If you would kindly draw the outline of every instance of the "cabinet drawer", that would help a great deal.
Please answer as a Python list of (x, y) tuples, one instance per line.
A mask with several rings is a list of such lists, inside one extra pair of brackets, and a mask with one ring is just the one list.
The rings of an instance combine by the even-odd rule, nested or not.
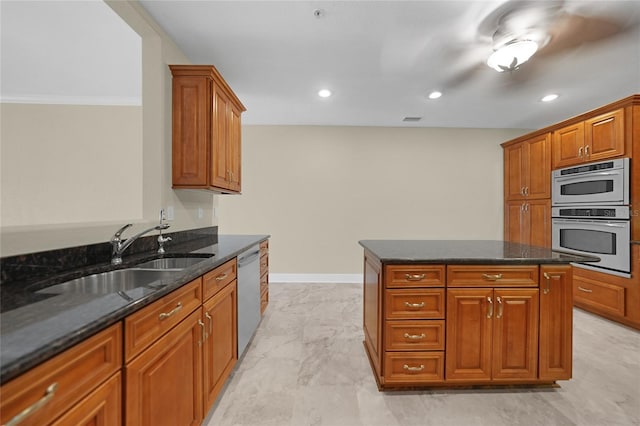
[(443, 287), (445, 284), (445, 269), (444, 265), (389, 265), (385, 267), (385, 284), (387, 288), (410, 287)]
[(614, 284), (605, 283), (574, 275), (573, 288), (574, 301), (602, 311), (621, 316), (625, 316), (625, 288)]
[(121, 368), (122, 362), (122, 323), (117, 323), (27, 372), (2, 386), (0, 390), (2, 397), (0, 410), (1, 424), (5, 424), (18, 414), (41, 401), (49, 400), (20, 424), (23, 425), (39, 425), (48, 424), (77, 403), (95, 388)]
[(426, 382), (444, 382), (444, 352), (386, 352), (384, 359), (384, 376), (385, 384), (413, 384), (420, 385)]
[(444, 289), (394, 289), (392, 290), (385, 290), (385, 301), (386, 319), (444, 319), (445, 294)]
[(454, 287), (538, 287), (538, 265), (532, 265), (502, 266), (496, 265), (447, 265), (447, 287)]
[(440, 350), (444, 350), (445, 324), (444, 320), (422, 320), (418, 321), (386, 321), (385, 328), (385, 349), (392, 351), (403, 351), (414, 350), (419, 351)]
[(127, 363), (143, 350), (181, 321), (201, 305), (201, 278), (198, 278), (162, 298), (161, 299), (125, 318), (125, 359)]
[(208, 299), (234, 280), (237, 276), (237, 262), (235, 258), (212, 270), (203, 276), (203, 301)]

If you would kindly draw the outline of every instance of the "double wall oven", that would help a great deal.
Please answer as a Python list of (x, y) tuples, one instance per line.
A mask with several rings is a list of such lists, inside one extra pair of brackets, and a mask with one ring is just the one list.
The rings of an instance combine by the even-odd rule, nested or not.
[(631, 233), (629, 204), (630, 188), (630, 159), (623, 158), (556, 170), (552, 171), (552, 249), (579, 254), (598, 256), (600, 261), (579, 266), (630, 278), (631, 263), (630, 254), (630, 237)]

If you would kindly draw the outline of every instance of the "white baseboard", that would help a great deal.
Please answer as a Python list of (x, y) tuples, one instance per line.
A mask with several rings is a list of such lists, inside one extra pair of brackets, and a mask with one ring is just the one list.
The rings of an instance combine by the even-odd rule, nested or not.
[(363, 274), (281, 274), (269, 273), (269, 283), (363, 283)]

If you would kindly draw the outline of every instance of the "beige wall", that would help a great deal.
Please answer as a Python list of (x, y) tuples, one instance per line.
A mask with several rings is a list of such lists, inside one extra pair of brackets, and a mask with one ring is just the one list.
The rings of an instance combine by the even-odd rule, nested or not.
[[(74, 171), (65, 170), (51, 179), (58, 187), (57, 195), (37, 193), (37, 179), (30, 179), (20, 191), (5, 191), (4, 183), (20, 177), (15, 175), (15, 170), (31, 170), (34, 151), (46, 156), (46, 151), (60, 149), (54, 154), (76, 157), (75, 149), (87, 142), (87, 136), (96, 126), (95, 116), (89, 117), (94, 107), (78, 107), (88, 121), (78, 130), (67, 123), (60, 125), (56, 132), (56, 141), (35, 135), (46, 135), (45, 122), (34, 120), (33, 111), (26, 108), (2, 105), (3, 136), (1, 141), (3, 187), (1, 196), (2, 210), (0, 233), (0, 256), (4, 256), (105, 241), (109, 239), (117, 227), (127, 222), (134, 222), (133, 233), (157, 221), (160, 207), (174, 206), (175, 216), (170, 231), (213, 225), (216, 221), (212, 213), (217, 197), (206, 191), (171, 190), (171, 77), (167, 64), (189, 64), (184, 54), (136, 2), (108, 0), (108, 4), (142, 37), (143, 89), (142, 123), (141, 130), (134, 125), (130, 129), (102, 128), (106, 133), (93, 138), (105, 142), (104, 150), (92, 158), (87, 155), (77, 157), (84, 175), (81, 182), (71, 182), (69, 176)], [(37, 138), (43, 145), (39, 147), (34, 146), (15, 156), (20, 148), (19, 142), (8, 144), (3, 127), (8, 123), (6, 113), (17, 123), (31, 123), (34, 142)], [(121, 159), (110, 165), (120, 172), (115, 184), (122, 186), (122, 180), (128, 180), (132, 187), (119, 192), (105, 189), (112, 177), (103, 173), (86, 174), (88, 170), (103, 172), (107, 163), (114, 160), (114, 156)], [(133, 142), (128, 134), (125, 140), (117, 140), (127, 130), (141, 133), (141, 141)], [(119, 126), (120, 109), (109, 112), (113, 127)], [(39, 158), (38, 163), (46, 164), (46, 158)], [(114, 214), (108, 215), (109, 206), (113, 207)], [(21, 130), (13, 127), (12, 134)], [(63, 109), (56, 109), (56, 114), (60, 114)], [(202, 209), (202, 218), (197, 212)], [(125, 145), (130, 142), (129, 150)]]
[(357, 274), (362, 272), (362, 249), (357, 242), (361, 239), (427, 238), (432, 239), (502, 239), (502, 150), (499, 144), (527, 132), (522, 130), (441, 129), (290, 126), (243, 126), (243, 196), (219, 197), (220, 233), (271, 234), (270, 253), (270, 272), (277, 274)]

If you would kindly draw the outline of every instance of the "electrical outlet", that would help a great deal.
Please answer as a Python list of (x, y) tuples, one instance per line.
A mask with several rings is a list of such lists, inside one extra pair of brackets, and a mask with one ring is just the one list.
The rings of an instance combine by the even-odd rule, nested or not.
[(203, 217), (203, 209), (200, 207), (198, 207), (197, 216), (198, 214), (198, 219), (202, 219)]
[(165, 219), (168, 220), (174, 220), (174, 207), (172, 206), (168, 206), (165, 211)]

